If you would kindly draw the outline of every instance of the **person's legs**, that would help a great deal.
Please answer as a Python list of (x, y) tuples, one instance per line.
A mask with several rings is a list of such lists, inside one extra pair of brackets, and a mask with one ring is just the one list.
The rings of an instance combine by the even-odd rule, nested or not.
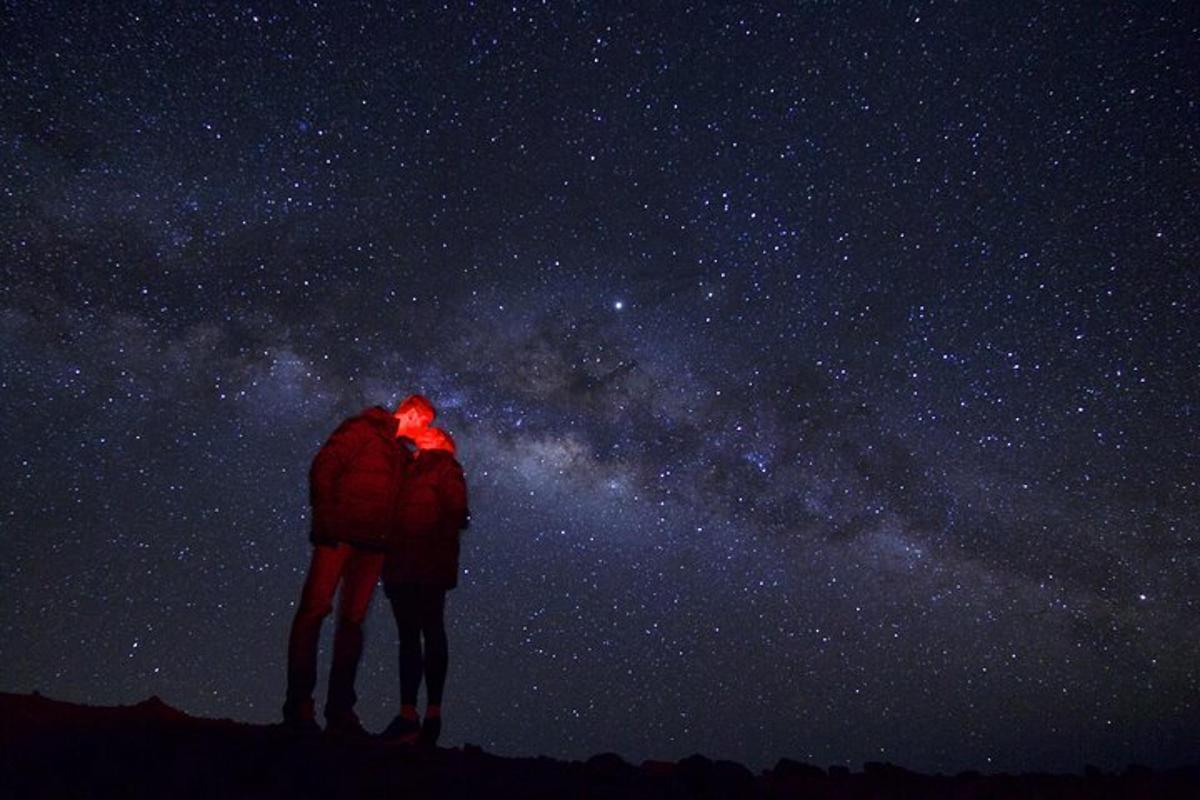
[(399, 670), (400, 676), (401, 714), (409, 718), (415, 718), (417, 698), (422, 677), (422, 651), (420, 637), (421, 630), (417, 591), (419, 587), (412, 584), (399, 584), (389, 588), (388, 594), (397, 628), (399, 644)]
[(448, 668), (448, 642), (445, 629), (444, 614), (445, 590), (438, 587), (422, 586), (420, 599), (421, 629), (424, 641), (424, 668), (427, 691), (427, 700), (431, 715), (436, 715), (440, 709)]
[(316, 545), (313, 549), (310, 565), (290, 631), (288, 647), (287, 690), (283, 712), (285, 721), (301, 721), (314, 719), (312, 695), (315, 687), (317, 670), (317, 648), (322, 622), (332, 609), (332, 600), (349, 552), (349, 547), (345, 545), (336, 546)]
[(363, 624), (384, 562), (384, 554), (349, 546), (350, 551), (344, 572), (339, 602), (338, 616), (334, 639), (333, 654), (325, 712), (326, 719), (330, 720), (350, 714), (356, 701), (354, 682), (363, 647)]
[(420, 606), (421, 628), (424, 640), (424, 669), (426, 678), (427, 694), (426, 714), (419, 741), (426, 746), (432, 747), (436, 745), (441, 729), (441, 706), (448, 665), (448, 645), (444, 622), (445, 589), (425, 585), (421, 590)]

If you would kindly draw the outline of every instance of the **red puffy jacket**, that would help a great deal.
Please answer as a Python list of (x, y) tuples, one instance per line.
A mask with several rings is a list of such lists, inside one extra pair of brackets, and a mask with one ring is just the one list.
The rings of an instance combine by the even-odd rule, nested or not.
[(310, 500), (313, 510), (310, 539), (315, 544), (333, 544), (346, 542), (374, 549), (386, 549), (394, 530), (393, 516), (400, 484), (411, 455), (395, 440), (397, 421), (391, 413), (376, 405), (343, 422), (328, 439), (314, 459), (310, 472)]
[(399, 497), (396, 516), (397, 526), (393, 546), (386, 561), (383, 575), (385, 584), (414, 583), (450, 589), (457, 585), (460, 529), (466, 527), (469, 514), (466, 484), (462, 467), (452, 454), (444, 450), (421, 450), (409, 464)]

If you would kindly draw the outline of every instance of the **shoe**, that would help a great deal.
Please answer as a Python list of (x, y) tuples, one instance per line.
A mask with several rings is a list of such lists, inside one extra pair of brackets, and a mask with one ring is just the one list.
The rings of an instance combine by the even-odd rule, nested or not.
[(362, 725), (356, 714), (352, 711), (347, 711), (327, 718), (325, 734), (345, 738), (365, 738), (369, 735)]
[(427, 717), (421, 727), (418, 745), (431, 748), (435, 747), (441, 731), (441, 717)]
[(398, 714), (380, 735), (381, 738), (405, 744), (412, 744), (416, 742), (422, 730), (419, 718), (408, 718)]
[(312, 699), (309, 700), (297, 703), (287, 702), (283, 708), (283, 718), (282, 727), (292, 733), (304, 735), (321, 734), (321, 729), (315, 718)]

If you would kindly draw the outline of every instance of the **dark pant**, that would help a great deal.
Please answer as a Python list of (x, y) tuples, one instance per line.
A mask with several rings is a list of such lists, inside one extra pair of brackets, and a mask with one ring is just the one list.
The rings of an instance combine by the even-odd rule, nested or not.
[(335, 591), (341, 586), (325, 715), (329, 719), (351, 711), (356, 701), (354, 681), (363, 646), (363, 624), (385, 559), (385, 555), (344, 543), (335, 546), (316, 545), (291, 630), (288, 648), (288, 682), (284, 713), (286, 719), (313, 718), (313, 694), (317, 672), (317, 650), (322, 622), (331, 611)]
[[(409, 583), (386, 586), (399, 636), (400, 689), (402, 705), (416, 705), (423, 672), (427, 687), (427, 700), (430, 705), (441, 705), (448, 667), (448, 645), (444, 622), (445, 588)], [(422, 637), (425, 645), (422, 653)]]

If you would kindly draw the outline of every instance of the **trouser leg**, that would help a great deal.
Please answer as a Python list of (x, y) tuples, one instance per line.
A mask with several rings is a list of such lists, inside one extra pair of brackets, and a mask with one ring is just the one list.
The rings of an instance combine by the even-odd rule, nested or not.
[(322, 622), (332, 609), (332, 601), (349, 550), (333, 546), (317, 545), (313, 549), (310, 565), (289, 634), (287, 668), (287, 692), (283, 711), (285, 719), (313, 719), (312, 697), (317, 675), (317, 650)]
[(399, 671), (401, 706), (415, 706), (422, 678), (422, 656), (420, 619), (416, 602), (416, 585), (405, 584), (389, 588), (388, 594), (397, 628), (399, 644)]
[(441, 706), (444, 687), (448, 670), (448, 643), (444, 621), (444, 610), (445, 590), (433, 587), (422, 587), (421, 610), (421, 626), (424, 642), (424, 669), (427, 693), (427, 703), (431, 706)]
[(334, 639), (333, 655), (325, 713), (326, 719), (352, 711), (357, 698), (354, 689), (355, 678), (363, 647), (363, 625), (384, 561), (384, 554), (351, 547), (352, 551), (347, 560), (340, 596), (337, 622)]

